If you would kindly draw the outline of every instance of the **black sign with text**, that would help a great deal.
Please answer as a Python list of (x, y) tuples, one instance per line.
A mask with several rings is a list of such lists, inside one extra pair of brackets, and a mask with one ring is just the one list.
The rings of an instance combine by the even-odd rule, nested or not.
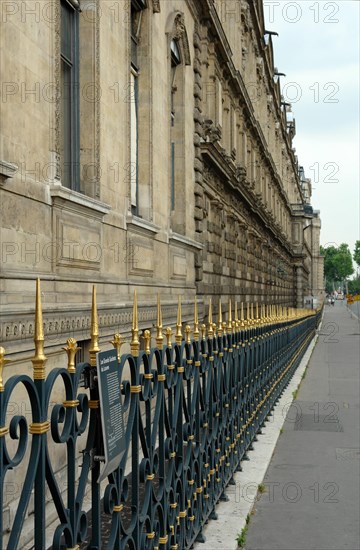
[(97, 368), (101, 418), (103, 435), (105, 462), (102, 467), (98, 482), (100, 482), (119, 466), (122, 457), (126, 449), (125, 436), (125, 430), (122, 407), (120, 388), (120, 375), (116, 349), (107, 351), (97, 353)]

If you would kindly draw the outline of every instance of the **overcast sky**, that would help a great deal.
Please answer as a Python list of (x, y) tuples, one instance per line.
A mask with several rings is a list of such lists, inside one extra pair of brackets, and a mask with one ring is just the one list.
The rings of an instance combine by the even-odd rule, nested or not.
[(342, 0), (336, 2), (303, 0), (297, 2), (264, 0), (264, 11), (267, 30), (279, 32), (279, 37), (273, 36), (275, 66), (286, 75), (280, 82), (285, 101), (292, 103), (297, 132), (294, 142), (300, 165), (304, 166), (306, 177), (311, 177), (313, 184), (312, 204), (315, 210), (320, 210), (322, 223), (321, 244), (325, 246), (329, 243), (348, 243), (353, 253), (355, 240), (360, 239), (359, 126), (359, 82), (360, 78), (359, 55), (360, 1)]

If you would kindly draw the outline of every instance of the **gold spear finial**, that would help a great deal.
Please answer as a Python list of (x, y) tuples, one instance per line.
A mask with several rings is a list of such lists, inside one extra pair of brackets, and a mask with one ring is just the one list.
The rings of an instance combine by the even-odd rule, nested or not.
[(137, 300), (136, 289), (134, 289), (133, 313), (132, 323), (132, 327), (131, 331), (132, 335), (132, 339), (130, 343), (131, 354), (135, 357), (139, 357), (139, 352), (140, 344), (138, 334), (139, 334), (138, 321), (138, 315)]
[(244, 306), (243, 302), (241, 302), (240, 313), (240, 326), (243, 330), (245, 326), (244, 319)]
[(258, 302), (256, 302), (256, 307), (255, 305), (256, 309), (256, 314), (255, 312), (256, 318), (257, 323), (259, 320), (259, 315)]
[(92, 296), (91, 324), (91, 342), (89, 351), (90, 361), (90, 367), (96, 367), (96, 354), (100, 351), (98, 339), (99, 335), (98, 318), (97, 308), (96, 287), (97, 286), (93, 285)]
[(164, 338), (163, 336), (162, 315), (161, 309), (160, 296), (158, 292), (157, 303), (157, 323), (156, 328), (157, 332), (156, 337), (156, 344), (158, 349), (163, 349), (163, 342)]
[(221, 298), (219, 298), (219, 302), (218, 317), (218, 335), (221, 336), (223, 331), (222, 313), (222, 309)]
[(206, 326), (205, 324), (201, 324), (201, 334), (202, 340), (205, 340), (206, 338)]
[(124, 343), (123, 341), (122, 343), (122, 338), (120, 334), (119, 333), (115, 333), (117, 334), (114, 334), (113, 340), (111, 341), (110, 342), (116, 350), (117, 352), (117, 358), (119, 363), (120, 363), (121, 355), (121, 347)]
[(211, 338), (213, 337), (213, 330), (212, 311), (212, 300), (210, 297), (209, 303), (208, 322), (208, 337)]
[(76, 353), (82, 349), (78, 347), (76, 339), (75, 339), (71, 337), (67, 339), (66, 345), (67, 346), (62, 349), (67, 353), (68, 361), (68, 369), (67, 367), (68, 372), (72, 374), (76, 373), (75, 363), (75, 359)]
[(47, 359), (44, 353), (44, 339), (43, 322), (42, 311), (41, 296), (40, 279), (38, 278), (36, 282), (36, 297), (35, 320), (34, 342), (35, 344), (35, 354), (32, 360), (33, 368), (33, 376), (34, 380), (45, 380), (45, 366)]
[(237, 301), (235, 298), (234, 311), (234, 316), (235, 326), (235, 330), (237, 330), (239, 326), (238, 311)]
[(0, 347), (0, 392), (3, 392), (4, 390), (3, 379), (2, 374), (3, 376), (3, 369), (5, 365), (11, 362), (11, 361), (5, 358), (5, 349), (2, 347)]
[(197, 341), (198, 341), (199, 337), (199, 330), (198, 315), (197, 298), (195, 295), (194, 310), (194, 332), (193, 330), (194, 336), (194, 340)]
[(191, 329), (190, 325), (186, 325), (185, 330), (185, 340), (187, 344), (191, 344)]
[(146, 329), (144, 332), (143, 336), (144, 340), (144, 346), (145, 352), (148, 356), (150, 354), (151, 348), (151, 334), (150, 330)]
[(179, 294), (178, 300), (177, 319), (176, 327), (175, 340), (178, 345), (181, 345), (182, 339), (182, 321), (181, 302), (181, 297)]
[(228, 305), (228, 322), (227, 327), (228, 333), (231, 333), (232, 329), (232, 309), (231, 298), (229, 298)]
[(254, 313), (253, 302), (251, 302), (250, 308), (250, 312), (251, 324), (253, 324), (254, 318)]

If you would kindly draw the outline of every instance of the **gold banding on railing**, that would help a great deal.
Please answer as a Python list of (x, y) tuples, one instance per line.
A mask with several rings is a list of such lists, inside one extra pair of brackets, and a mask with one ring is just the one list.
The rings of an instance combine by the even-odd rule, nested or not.
[(47, 359), (44, 352), (44, 341), (43, 320), (42, 311), (41, 296), (40, 279), (38, 278), (36, 282), (36, 295), (35, 318), (35, 327), (34, 336), (35, 350), (35, 354), (32, 360), (33, 368), (33, 376), (34, 380), (45, 380), (46, 375), (45, 370), (45, 366)]
[(9, 433), (9, 429), (7, 427), (3, 426), (4, 427), (0, 427), (0, 438), (5, 436)]
[(0, 347), (0, 392), (3, 392), (4, 390), (3, 379), (3, 369), (5, 365), (11, 362), (11, 361), (5, 358), (5, 349), (2, 347)]
[(50, 429), (50, 422), (51, 421), (47, 420), (46, 421), (38, 423), (31, 423), (29, 426), (29, 433), (35, 435), (41, 435), (49, 431)]
[(76, 408), (79, 404), (79, 400), (66, 400), (64, 401), (63, 402), (63, 406), (66, 408)]
[(113, 508), (113, 512), (115, 513), (119, 513), (123, 510), (124, 506), (125, 505), (121, 504), (119, 505), (115, 505)]

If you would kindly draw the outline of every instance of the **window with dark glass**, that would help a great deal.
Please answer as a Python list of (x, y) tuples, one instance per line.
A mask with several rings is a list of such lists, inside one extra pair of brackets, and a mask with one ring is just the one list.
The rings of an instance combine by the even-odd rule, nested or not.
[(128, 172), (130, 177), (131, 201), (131, 209), (134, 214), (138, 214), (138, 125), (138, 106), (139, 86), (138, 41), (139, 41), (142, 12), (146, 7), (145, 0), (131, 0), (131, 60), (130, 83), (130, 91), (129, 95), (130, 107), (130, 167)]
[(78, 12), (72, 3), (66, 0), (61, 0), (61, 112), (60, 145), (61, 181), (64, 186), (79, 191), (80, 179), (80, 163), (79, 158), (80, 154), (79, 137), (79, 44), (78, 42), (79, 30)]
[[(171, 120), (171, 127), (173, 128), (175, 125), (176, 107), (175, 108), (176, 100), (176, 93), (177, 89), (176, 82), (176, 70), (177, 66), (181, 64), (181, 59), (179, 49), (176, 40), (171, 40), (170, 48), (171, 48), (171, 114), (170, 112)], [(175, 138), (173, 130), (171, 132), (171, 169), (170, 173), (171, 177), (171, 209), (174, 210), (175, 206)]]

